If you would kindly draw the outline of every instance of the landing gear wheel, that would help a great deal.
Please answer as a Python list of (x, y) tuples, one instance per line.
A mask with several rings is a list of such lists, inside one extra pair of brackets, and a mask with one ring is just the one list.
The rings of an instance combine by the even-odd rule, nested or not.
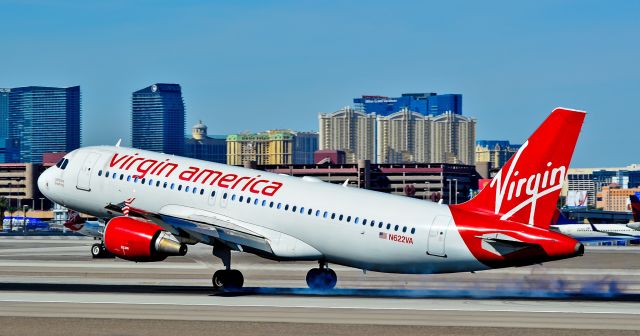
[(219, 290), (238, 290), (242, 288), (244, 282), (244, 278), (241, 272), (237, 270), (219, 270), (214, 273), (212, 278), (212, 282), (214, 289)]
[(106, 248), (103, 243), (98, 243), (100, 244), (93, 244), (91, 248), (92, 259), (93, 258), (115, 258), (115, 255), (111, 254)]
[(334, 288), (337, 282), (337, 276), (335, 272), (331, 269), (327, 268), (313, 268), (307, 273), (306, 280), (307, 284), (311, 289), (318, 290), (329, 290)]

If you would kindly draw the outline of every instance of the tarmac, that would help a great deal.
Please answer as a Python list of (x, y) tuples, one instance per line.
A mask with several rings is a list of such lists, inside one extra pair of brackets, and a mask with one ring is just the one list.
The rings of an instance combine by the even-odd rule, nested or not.
[(174, 257), (158, 263), (134, 263), (118, 259), (92, 259), (89, 252), (93, 240), (76, 237), (0, 237), (0, 335), (76, 335), (151, 335), (164, 334), (267, 335), (387, 335), (391, 333), (406, 335), (549, 335), (601, 335), (614, 330), (616, 335), (640, 335), (640, 249), (632, 247), (588, 247), (585, 256), (535, 266), (470, 273), (435, 275), (404, 275), (367, 272), (331, 264), (339, 277), (337, 289), (327, 292), (318, 292), (307, 289), (304, 280), (306, 273), (315, 263), (274, 262), (245, 254), (233, 254), (232, 265), (245, 275), (245, 290), (231, 293), (215, 292), (211, 287), (211, 274), (223, 266), (206, 245), (192, 246), (186, 257)]

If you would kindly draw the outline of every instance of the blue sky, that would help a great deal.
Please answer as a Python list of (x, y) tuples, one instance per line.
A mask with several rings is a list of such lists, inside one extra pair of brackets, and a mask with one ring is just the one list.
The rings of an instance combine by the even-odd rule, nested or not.
[(114, 143), (119, 138), (130, 141), (130, 93), (156, 82), (181, 83), (187, 111), (187, 131), (199, 118), (206, 122), (212, 135), (280, 128), (318, 130), (317, 113), (334, 111), (351, 103), (352, 98), (363, 94), (398, 95), (404, 92), (462, 93), (464, 114), (477, 118), (477, 139), (505, 139), (521, 143), (556, 105), (589, 111), (571, 166), (617, 166), (640, 162), (638, 98), (640, 94), (640, 1), (220, 1), (0, 1), (0, 65), (0, 88), (33, 85), (64, 86), (81, 85), (83, 110), (83, 145)]

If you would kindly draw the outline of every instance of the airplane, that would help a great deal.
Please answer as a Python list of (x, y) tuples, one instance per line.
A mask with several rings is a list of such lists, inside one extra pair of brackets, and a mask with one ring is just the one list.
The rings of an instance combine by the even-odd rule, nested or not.
[[(81, 217), (79, 213), (76, 211), (69, 209), (68, 212), (68, 219), (63, 225), (71, 231), (96, 239), (102, 240), (104, 231), (105, 225), (99, 221), (89, 221)], [(108, 252), (103, 242), (92, 244), (91, 253), (93, 258), (111, 258), (116, 256)]]
[(636, 230), (640, 230), (640, 200), (638, 196), (636, 195), (630, 195), (630, 206), (632, 211), (633, 221), (632, 223), (627, 224), (627, 226), (631, 228)]
[(331, 184), (309, 177), (300, 178), (119, 146), (94, 146), (77, 149), (67, 154), (54, 166), (47, 169), (38, 179), (38, 186), (46, 197), (69, 208), (107, 220), (103, 240), (107, 250), (121, 259), (139, 262), (152, 262), (186, 254), (188, 245), (202, 243), (212, 245), (212, 254), (220, 259), (225, 267), (212, 275), (213, 287), (218, 290), (240, 290), (245, 279), (240, 271), (231, 267), (231, 251), (248, 252), (268, 259), (318, 261), (318, 267), (307, 271), (306, 283), (313, 290), (330, 290), (336, 286), (337, 276), (328, 264), (338, 264), (363, 270), (392, 273), (423, 274), (466, 272), (535, 264), (583, 255), (584, 245), (570, 237), (548, 229), (586, 113), (557, 107), (477, 196), (462, 204), (448, 205), (362, 189)]
[(624, 224), (608, 223), (594, 224), (590, 222), (583, 224), (572, 222), (565, 218), (557, 208), (553, 217), (550, 229), (555, 231), (572, 237), (581, 242), (600, 242), (623, 241), (636, 240), (640, 239), (640, 222), (638, 222), (637, 209), (634, 209), (634, 206), (640, 209), (640, 203), (636, 195), (631, 195), (630, 198), (634, 218), (634, 222)]

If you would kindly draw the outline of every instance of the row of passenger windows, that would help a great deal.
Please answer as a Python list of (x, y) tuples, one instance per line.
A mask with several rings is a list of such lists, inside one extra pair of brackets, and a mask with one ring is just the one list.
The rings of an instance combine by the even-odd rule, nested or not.
[(230, 197), (226, 191), (223, 195), (223, 199), (230, 198), (231, 201), (238, 201), (236, 202), (258, 205), (265, 207), (273, 208), (296, 213), (319, 217), (326, 219), (330, 218), (332, 220), (344, 221), (348, 223), (361, 224), (365, 227), (368, 223), (371, 228), (376, 226), (380, 229), (386, 228), (386, 230), (400, 231), (404, 233), (408, 231), (412, 234), (415, 234), (415, 228), (410, 229), (405, 226), (394, 225), (380, 221), (377, 222), (372, 219), (362, 219), (358, 217), (353, 217), (349, 215), (338, 214), (333, 212), (311, 209), (313, 208), (298, 207), (294, 205), (285, 204), (278, 202), (264, 200), (260, 201), (257, 197), (253, 199), (249, 196), (246, 197), (241, 195), (231, 194)]
[[(224, 192), (222, 198), (226, 200), (228, 199), (242, 203), (258, 205), (265, 207), (274, 208), (286, 211), (290, 210), (295, 213), (304, 214), (333, 220), (344, 221), (348, 223), (361, 224), (365, 227), (368, 223), (371, 228), (376, 226), (380, 229), (386, 228), (386, 230), (400, 231), (405, 233), (409, 230), (411, 234), (415, 234), (415, 228), (409, 229), (405, 226), (394, 225), (380, 221), (377, 222), (371, 219), (362, 219), (348, 215), (332, 213), (328, 211), (316, 210), (315, 211), (311, 208), (299, 207), (295, 205), (291, 205), (272, 201), (262, 200), (248, 196), (237, 195)], [(181, 184), (169, 183), (156, 180), (155, 186), (164, 188), (175, 189), (179, 191), (183, 190), (183, 185)], [(131, 182), (145, 184), (152, 186), (154, 185), (153, 179), (139, 178), (126, 175), (126, 181)], [(125, 174), (111, 173), (107, 171), (103, 174), (107, 178), (125, 180)], [(184, 185), (185, 192), (190, 192), (194, 194), (198, 193), (198, 188)], [(203, 195), (205, 191), (202, 187), (198, 194)], [(100, 170), (97, 176), (102, 176), (104, 171)], [(211, 191), (211, 197), (215, 197), (215, 191)]]

